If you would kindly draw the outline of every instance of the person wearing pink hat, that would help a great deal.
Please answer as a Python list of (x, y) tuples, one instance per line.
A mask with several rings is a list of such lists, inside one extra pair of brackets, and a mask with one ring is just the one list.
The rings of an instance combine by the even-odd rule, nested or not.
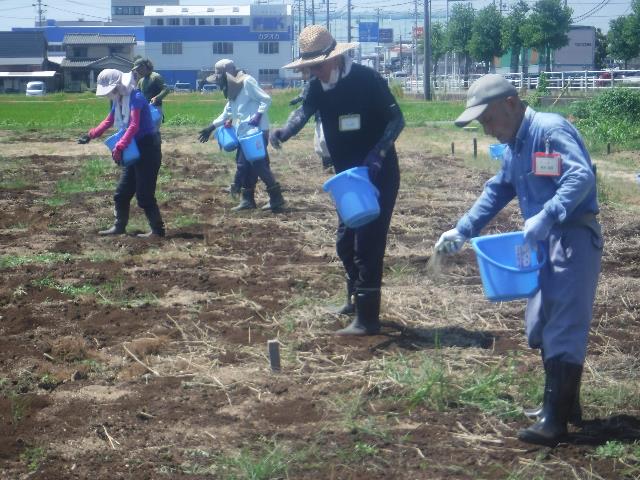
[(97, 78), (96, 96), (106, 96), (111, 102), (111, 109), (108, 115), (97, 127), (93, 128), (79, 138), (78, 143), (85, 144), (99, 137), (113, 125), (119, 130), (125, 130), (124, 134), (116, 144), (112, 151), (113, 161), (118, 165), (122, 164), (123, 153), (134, 140), (140, 152), (139, 160), (123, 167), (121, 177), (114, 196), (115, 208), (115, 221), (112, 227), (97, 233), (101, 235), (113, 235), (124, 234), (128, 222), (131, 198), (135, 195), (139, 205), (144, 211), (151, 229), (148, 233), (137, 235), (141, 237), (165, 237), (165, 228), (155, 196), (156, 185), (162, 157), (160, 139), (156, 128), (152, 120), (148, 103), (141, 91), (137, 89), (132, 72), (124, 73), (115, 69), (106, 69), (101, 71)]

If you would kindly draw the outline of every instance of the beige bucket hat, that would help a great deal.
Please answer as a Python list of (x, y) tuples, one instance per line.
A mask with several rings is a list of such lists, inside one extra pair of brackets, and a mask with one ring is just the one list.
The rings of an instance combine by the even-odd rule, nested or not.
[(284, 66), (285, 69), (300, 69), (321, 63), (355, 48), (359, 45), (355, 42), (347, 43), (337, 43), (331, 34), (325, 27), (318, 25), (310, 25), (300, 32), (298, 43), (299, 43), (300, 58)]

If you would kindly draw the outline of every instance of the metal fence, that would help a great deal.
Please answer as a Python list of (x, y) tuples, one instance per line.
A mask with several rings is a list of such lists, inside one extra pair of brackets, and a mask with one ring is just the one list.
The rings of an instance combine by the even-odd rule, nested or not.
[[(640, 89), (640, 70), (601, 70), (597, 71), (579, 71), (543, 72), (547, 80), (547, 89), (554, 91), (564, 90), (576, 92), (591, 92), (618, 86)], [(463, 75), (439, 75), (431, 77), (431, 91), (437, 94), (456, 93), (464, 93), (475, 80), (482, 76), (481, 74), (471, 74), (466, 81)], [(519, 89), (524, 87), (530, 89), (536, 89), (539, 81), (539, 74), (530, 74), (525, 76), (521, 73), (509, 73), (502, 75), (510, 81)], [(414, 94), (423, 94), (423, 76), (414, 76), (400, 80), (405, 91)]]

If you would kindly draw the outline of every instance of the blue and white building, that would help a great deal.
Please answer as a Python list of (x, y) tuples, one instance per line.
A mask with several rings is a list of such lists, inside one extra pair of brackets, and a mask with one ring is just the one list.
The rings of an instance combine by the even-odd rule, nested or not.
[(254, 4), (239, 6), (145, 6), (145, 56), (151, 59), (157, 71), (162, 74), (167, 83), (186, 82), (196, 88), (198, 80), (202, 80), (203, 72), (210, 71), (219, 59), (228, 58), (262, 84), (271, 84), (285, 73), (279, 68), (291, 61), (293, 44), (291, 4)]

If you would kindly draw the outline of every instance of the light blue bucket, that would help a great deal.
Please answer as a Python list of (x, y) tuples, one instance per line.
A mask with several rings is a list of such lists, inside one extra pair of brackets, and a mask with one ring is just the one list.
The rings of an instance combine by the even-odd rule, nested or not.
[(335, 203), (338, 214), (348, 228), (357, 228), (371, 222), (379, 216), (380, 210), (378, 199), (379, 193), (377, 189), (369, 180), (368, 167), (354, 167), (336, 175), (324, 183), (323, 190), (330, 193)]
[(239, 143), (246, 160), (252, 163), (262, 160), (266, 157), (266, 149), (262, 131), (258, 130), (257, 132), (249, 135), (239, 137)]
[(471, 243), (476, 254), (485, 296), (491, 301), (506, 301), (531, 297), (539, 290), (539, 270), (546, 262), (546, 255), (541, 245), (539, 249), (541, 253), (540, 257), (525, 244), (523, 232), (511, 232), (503, 234), (490, 235), (472, 238)]
[(489, 155), (491, 159), (496, 160), (500, 160), (503, 158), (505, 150), (507, 146), (507, 144), (490, 144), (489, 147)]
[(215, 134), (219, 145), (222, 150), (229, 152), (236, 150), (238, 147), (238, 139), (234, 127), (222, 127), (217, 128)]
[[(135, 139), (133, 139), (126, 149), (122, 152), (122, 165), (127, 166), (131, 165), (137, 162), (140, 158), (140, 153)], [(113, 151), (117, 143), (122, 137), (127, 130), (123, 128), (117, 132), (106, 139), (104, 143), (110, 151)]]
[(152, 123), (156, 126), (156, 129), (159, 129), (162, 122), (162, 113), (158, 108), (153, 105), (150, 104), (149, 106)]

